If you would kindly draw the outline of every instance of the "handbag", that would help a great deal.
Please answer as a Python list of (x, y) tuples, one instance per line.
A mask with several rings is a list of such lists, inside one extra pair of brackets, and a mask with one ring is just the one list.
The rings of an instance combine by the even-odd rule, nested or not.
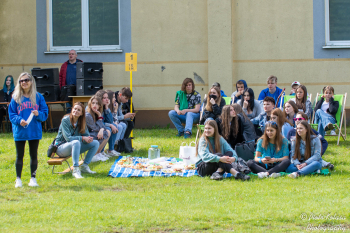
[(114, 146), (116, 147), (114, 147), (116, 151), (121, 153), (123, 152), (128, 153), (132, 153), (133, 151), (132, 144), (131, 140), (134, 138), (130, 137), (129, 138), (125, 138), (120, 140), (117, 145)]
[(236, 144), (235, 149), (236, 152), (238, 157), (239, 157), (246, 161), (253, 159), (254, 159), (255, 147), (255, 142), (254, 140), (249, 142), (244, 142)]
[(195, 164), (199, 159), (197, 155), (196, 157), (196, 147), (191, 146), (192, 143), (196, 144), (193, 141), (189, 144), (187, 144), (187, 142), (185, 146), (182, 145), (186, 142), (183, 142), (180, 147), (179, 154), (179, 158), (183, 159), (184, 163), (187, 165)]
[[(56, 153), (58, 147), (67, 142), (65, 141), (64, 141), (60, 143), (57, 145), (55, 145), (56, 139), (56, 137), (51, 144), (49, 146), (47, 151), (47, 155), (49, 158), (53, 158), (55, 153)], [(75, 133), (77, 127), (76, 127), (72, 135), (71, 135), (72, 137)]]

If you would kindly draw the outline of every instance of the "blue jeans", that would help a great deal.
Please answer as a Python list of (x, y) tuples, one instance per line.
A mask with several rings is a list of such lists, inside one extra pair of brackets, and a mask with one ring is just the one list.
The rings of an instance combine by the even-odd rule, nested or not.
[[(196, 113), (188, 112), (184, 115), (178, 115), (175, 110), (171, 110), (168, 114), (171, 121), (172, 121), (179, 133), (182, 133), (187, 131), (191, 133), (192, 131), (192, 127), (194, 123), (198, 123), (199, 121), (199, 119), (200, 113)], [(183, 127), (181, 123), (185, 123), (185, 128)]]
[(119, 124), (118, 122), (117, 129), (118, 127), (117, 140), (115, 141), (118, 141), (124, 138), (125, 133), (127, 128), (127, 126), (124, 122), (120, 122)]
[(88, 150), (88, 152), (85, 157), (84, 164), (88, 165), (91, 161), (92, 158), (96, 153), (98, 149), (100, 144), (97, 140), (94, 140), (90, 143), (82, 143), (78, 140), (74, 140), (70, 142), (67, 142), (58, 147), (56, 154), (60, 157), (67, 157), (71, 155), (72, 155), (73, 165), (75, 167), (79, 167), (79, 158), (80, 154)]
[(313, 161), (313, 162), (309, 164), (305, 167), (299, 170), (298, 169), (294, 164), (290, 164), (288, 168), (286, 170), (287, 173), (297, 172), (300, 175), (306, 175), (321, 169), (322, 168), (322, 164), (321, 163), (317, 161)]
[(68, 114), (71, 113), (72, 104), (73, 103), (70, 102), (66, 103), (66, 107), (65, 105), (66, 109), (66, 113)]
[(336, 119), (335, 121), (334, 117), (320, 109), (318, 109), (315, 114), (315, 123), (318, 124), (318, 130), (319, 134), (321, 134), (324, 138), (325, 134), (325, 127), (330, 123), (334, 124), (336, 123)]
[[(106, 127), (106, 129), (110, 131), (111, 135), (108, 142), (109, 146), (109, 151), (110, 151), (114, 150), (114, 146), (116, 141), (117, 141), (118, 133), (120, 132), (115, 133), (115, 134), (113, 133), (111, 128), (110, 127)], [(119, 130), (118, 126), (114, 125), (116, 124), (112, 124), (116, 127), (117, 127), (118, 131)]]

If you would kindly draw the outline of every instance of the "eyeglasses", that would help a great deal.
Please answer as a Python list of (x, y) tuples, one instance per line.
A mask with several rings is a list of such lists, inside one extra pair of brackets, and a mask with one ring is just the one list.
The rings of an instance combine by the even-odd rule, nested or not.
[(294, 118), (294, 122), (295, 121), (307, 120), (305, 118)]
[(19, 83), (23, 83), (23, 82), (27, 83), (31, 81), (28, 77), (27, 79), (20, 80)]

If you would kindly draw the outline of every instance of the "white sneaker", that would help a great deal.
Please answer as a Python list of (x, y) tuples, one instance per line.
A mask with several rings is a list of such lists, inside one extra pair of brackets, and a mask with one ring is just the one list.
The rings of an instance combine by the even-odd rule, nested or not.
[(105, 152), (101, 152), (100, 155), (101, 161), (105, 161), (109, 160), (109, 158)]
[(81, 173), (79, 167), (74, 167), (73, 170), (73, 174), (72, 172), (73, 177), (77, 178), (78, 179), (84, 178), (81, 176)]
[(91, 160), (91, 162), (96, 162), (100, 161), (100, 157), (99, 159), (98, 154), (96, 154), (96, 156), (95, 154)]
[(109, 157), (118, 156), (120, 155), (120, 153), (114, 150), (113, 150), (109, 152), (107, 150), (107, 154)]
[(30, 180), (29, 184), (28, 185), (28, 186), (35, 187), (39, 186), (37, 183), (36, 178), (32, 177)]
[(81, 168), (81, 172), (84, 173), (88, 173), (93, 174), (97, 173), (95, 171), (91, 171), (88, 165), (86, 164), (82, 164), (80, 168)]
[(281, 174), (279, 173), (271, 173), (273, 174), (269, 175), (269, 178), (277, 178), (281, 176)]
[(258, 176), (258, 178), (262, 179), (263, 178), (267, 178), (268, 176), (268, 172), (261, 172), (257, 174)]
[(17, 178), (15, 182), (15, 188), (21, 188), (22, 186), (22, 182), (20, 178)]
[(299, 176), (297, 172), (294, 172), (290, 174), (289, 173), (288, 177), (296, 179), (294, 178), (297, 178)]
[(332, 130), (330, 133), (330, 135), (337, 135), (335, 131), (336, 130)]

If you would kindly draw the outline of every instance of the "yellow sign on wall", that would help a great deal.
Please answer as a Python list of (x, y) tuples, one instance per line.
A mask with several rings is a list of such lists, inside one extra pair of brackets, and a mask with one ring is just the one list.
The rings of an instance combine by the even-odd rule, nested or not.
[(137, 53), (126, 53), (125, 56), (125, 71), (137, 71)]

